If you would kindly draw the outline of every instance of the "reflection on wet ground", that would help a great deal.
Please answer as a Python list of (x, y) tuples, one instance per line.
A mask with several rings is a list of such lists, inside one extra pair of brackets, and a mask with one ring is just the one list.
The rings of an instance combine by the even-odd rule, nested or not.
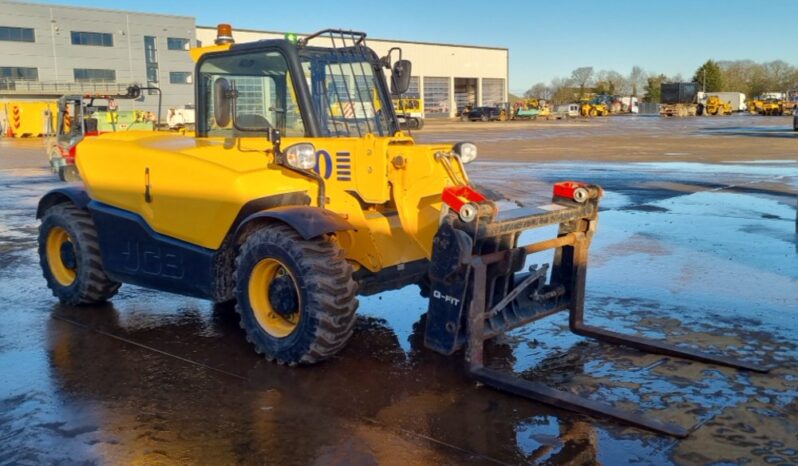
[(553, 180), (580, 178), (604, 185), (607, 195), (592, 253), (588, 282), (587, 319), (595, 324), (775, 365), (771, 374), (753, 374), (596, 343), (569, 333), (563, 315), (556, 315), (499, 338), (488, 348), (489, 363), (559, 388), (694, 428), (692, 435), (684, 441), (653, 435), (608, 421), (575, 415), (476, 386), (464, 376), (460, 357), (447, 358), (422, 349), (419, 322), (427, 306), (414, 286), (361, 300), (357, 330), (348, 347), (334, 361), (310, 368), (286, 369), (260, 360), (246, 343), (231, 308), (125, 285), (111, 304), (86, 308), (60, 307), (47, 292), (37, 264), (35, 206), (39, 195), (56, 184), (45, 170), (0, 170), (4, 195), (0, 200), (0, 320), (0, 463), (386, 464), (681, 464), (798, 463), (798, 352), (796, 345), (798, 302), (798, 242), (795, 232), (795, 193), (798, 186), (798, 163), (729, 164), (524, 164), (485, 162), (471, 168), (476, 181), (533, 205), (541, 200), (526, 193), (547, 193)]
[(794, 130), (788, 127), (772, 126), (751, 127), (745, 126), (730, 126), (719, 128), (703, 128), (704, 132), (715, 135), (736, 136), (780, 138), (796, 139), (798, 136)]

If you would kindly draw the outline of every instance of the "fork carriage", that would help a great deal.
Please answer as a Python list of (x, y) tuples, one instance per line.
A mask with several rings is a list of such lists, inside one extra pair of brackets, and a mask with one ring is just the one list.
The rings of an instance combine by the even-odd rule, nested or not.
[[(498, 213), (493, 204), (471, 188), (451, 188), (443, 196), (449, 209), (435, 238), (430, 276), (430, 307), (425, 338), (425, 345), (445, 355), (463, 348), (469, 376), (486, 385), (543, 403), (577, 412), (614, 418), (645, 429), (678, 437), (686, 437), (690, 431), (676, 424), (662, 422), (524, 379), (486, 367), (483, 352), (485, 340), (562, 311), (568, 311), (569, 327), (572, 333), (649, 352), (764, 373), (770, 369), (763, 366), (683, 348), (663, 342), (614, 332), (584, 323), (584, 308), (588, 250), (597, 225), (599, 200), (603, 193), (600, 187), (576, 182), (564, 182), (555, 184), (552, 203), (538, 208), (520, 208)], [(524, 245), (517, 244), (523, 230), (560, 225), (555, 238)], [(553, 263), (530, 266), (527, 271), (521, 272), (529, 255), (554, 250)]]

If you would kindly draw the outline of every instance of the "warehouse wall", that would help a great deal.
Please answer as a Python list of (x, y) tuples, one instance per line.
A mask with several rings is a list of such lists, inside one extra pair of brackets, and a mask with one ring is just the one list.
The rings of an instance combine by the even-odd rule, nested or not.
[[(146, 85), (149, 81), (145, 49), (145, 36), (155, 36), (157, 70), (150, 70), (150, 78), (155, 77), (164, 97), (163, 110), (194, 103), (193, 83), (190, 79), (181, 84), (170, 83), (170, 72), (192, 73), (194, 66), (185, 50), (168, 50), (167, 38), (185, 38), (195, 47), (197, 41), (205, 45), (213, 44), (216, 34), (215, 27), (196, 27), (194, 17), (135, 13), (111, 10), (13, 2), (0, 0), (0, 101), (19, 100), (21, 88), (57, 89), (57, 95), (88, 92), (107, 93), (109, 88), (122, 89), (133, 83)], [(369, 39), (368, 44), (381, 56), (393, 47), (401, 47), (405, 57), (413, 61), (413, 85), (419, 95), (425, 98), (426, 117), (455, 115), (458, 101), (462, 106), (464, 99), (463, 89), (467, 88), (467, 98), (477, 105), (488, 105), (507, 100), (508, 49), (458, 45)], [(75, 70), (114, 70), (113, 83), (76, 83)], [(72, 31), (107, 34), (113, 46), (87, 45), (74, 45), (72, 39)], [(1, 74), (18, 68), (32, 68), (36, 70), (35, 80), (5, 85)], [(236, 30), (233, 34), (238, 42), (284, 37), (284, 33), (270, 31)], [(3, 40), (2, 27), (34, 29), (34, 41)], [(140, 102), (119, 101), (120, 109), (157, 110), (157, 96), (146, 94)], [(455, 100), (455, 89), (461, 93)], [(34, 95), (28, 98), (41, 100)]]
[[(164, 97), (164, 109), (192, 104), (194, 99), (192, 82), (181, 84), (170, 84), (170, 72), (193, 72), (193, 62), (185, 50), (167, 50), (168, 37), (188, 39), (191, 46), (195, 45), (195, 22), (193, 17), (186, 17), (124, 12), (119, 11), (0, 1), (0, 26), (34, 28), (35, 42), (0, 40), (0, 67), (28, 67), (38, 69), (38, 82), (44, 84), (41, 88), (51, 88), (48, 83), (75, 83), (74, 69), (115, 70), (115, 82), (123, 87), (135, 83), (147, 85), (144, 36), (154, 36), (156, 46), (158, 86), (162, 89)], [(81, 31), (112, 34), (113, 46), (77, 45), (72, 43), (71, 31)], [(118, 101), (121, 109), (157, 110), (157, 96), (146, 95), (141, 102)], [(92, 83), (83, 83), (71, 89), (92, 89)], [(108, 88), (96, 82), (98, 88)], [(5, 96), (7, 100), (15, 96)]]
[[(445, 116), (454, 116), (457, 109), (454, 96), (454, 78), (477, 78), (477, 105), (490, 105), (501, 102), (507, 101), (508, 62), (509, 52), (507, 48), (492, 48), (461, 45), (382, 40), (368, 38), (367, 43), (380, 56), (385, 55), (391, 47), (402, 47), (403, 57), (413, 62), (412, 75), (418, 77), (418, 88), (430, 90), (448, 88), (448, 97), (444, 103), (433, 105), (429, 102), (425, 102), (427, 118), (437, 114)], [(236, 41), (241, 43), (267, 39), (284, 39), (284, 32), (246, 30), (234, 28), (233, 36)], [(196, 32), (198, 41), (204, 46), (212, 45), (216, 37), (216, 27), (198, 26)], [(488, 95), (491, 101), (483, 101), (483, 94)], [(500, 84), (502, 91), (496, 91)], [(489, 91), (483, 93), (483, 88)]]

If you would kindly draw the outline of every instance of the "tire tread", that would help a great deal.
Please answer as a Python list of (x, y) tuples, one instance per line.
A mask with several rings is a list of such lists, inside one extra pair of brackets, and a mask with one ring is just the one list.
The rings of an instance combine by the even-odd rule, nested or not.
[[(235, 260), (237, 301), (236, 308), (240, 318), (240, 325), (247, 335), (247, 340), (255, 346), (257, 352), (264, 355), (266, 359), (286, 365), (311, 364), (319, 362), (332, 356), (343, 348), (353, 332), (357, 305), (357, 285), (352, 276), (352, 267), (345, 259), (344, 251), (324, 237), (305, 240), (290, 226), (276, 223), (270, 224), (251, 234), (241, 248)], [(246, 279), (238, 274), (244, 259), (252, 248), (266, 241), (288, 252), (297, 259), (300, 268), (299, 273), (306, 288), (307, 301), (304, 308), (318, 324), (309, 328), (308, 335), (301, 336), (305, 349), (300, 355), (287, 359), (272, 355), (257, 343), (258, 337), (252, 333), (261, 331), (248, 327), (244, 313), (248, 312), (242, 305), (246, 286), (239, 281)]]
[[(95, 227), (89, 212), (70, 203), (57, 204), (46, 211), (42, 219), (42, 226), (40, 230), (39, 245), (40, 264), (48, 286), (56, 297), (65, 304), (74, 305), (83, 305), (94, 304), (106, 301), (115, 295), (122, 284), (110, 279), (106, 274), (102, 267), (99, 242)], [(50, 231), (45, 229), (49, 223), (49, 219), (55, 219), (73, 231), (76, 243), (80, 250), (75, 254), (79, 262), (78, 269), (77, 282), (69, 287), (64, 287), (57, 282), (50, 273), (45, 251), (47, 235)]]

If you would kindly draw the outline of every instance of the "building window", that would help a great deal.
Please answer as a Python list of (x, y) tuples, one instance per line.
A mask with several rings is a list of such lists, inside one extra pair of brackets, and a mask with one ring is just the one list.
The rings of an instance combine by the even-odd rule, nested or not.
[(424, 90), (424, 111), (426, 117), (449, 117), (450, 95), (449, 97), (450, 78), (444, 77), (425, 77), (423, 82)]
[(500, 104), (505, 101), (504, 79), (498, 78), (482, 78), (482, 104), (485, 106), (491, 106)]
[(34, 29), (30, 28), (10, 27), (0, 26), (0, 41), (34, 42), (35, 42), (35, 36)]
[(158, 69), (157, 65), (153, 66), (152, 65), (148, 65), (146, 70), (147, 76), (148, 86), (152, 86), (159, 84)]
[(169, 50), (184, 51), (189, 50), (189, 43), (190, 43), (189, 39), (179, 38), (173, 38), (169, 37), (167, 40), (167, 49)]
[(38, 68), (16, 67), (0, 67), (0, 80), (7, 81), (38, 81)]
[(101, 46), (106, 47), (113, 47), (113, 35), (110, 33), (84, 32), (80, 31), (71, 31), (71, 44), (76, 45)]
[(153, 64), (157, 66), (158, 61), (157, 56), (156, 38), (153, 36), (144, 36), (145, 52), (145, 62), (149, 65)]
[(192, 74), (191, 72), (169, 72), (169, 78), (170, 84), (193, 84)]
[[(159, 87), (159, 72), (156, 37), (152, 36), (144, 36), (145, 59), (147, 84), (148, 87)], [(158, 94), (154, 89), (147, 92), (151, 95)]]
[(101, 69), (74, 69), (74, 80), (77, 82), (115, 82), (116, 78), (115, 70)]

